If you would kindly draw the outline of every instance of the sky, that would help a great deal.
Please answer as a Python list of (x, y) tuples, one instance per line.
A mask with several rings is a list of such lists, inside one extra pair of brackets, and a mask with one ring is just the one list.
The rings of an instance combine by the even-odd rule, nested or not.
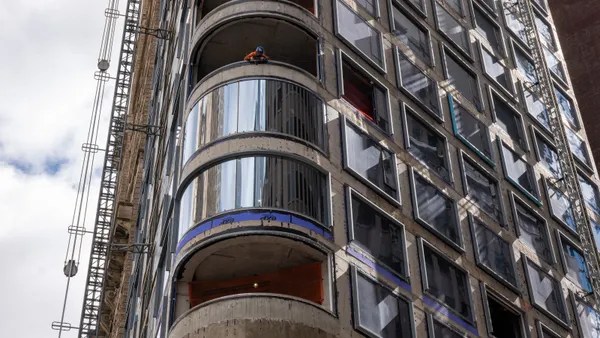
[[(104, 22), (104, 10), (110, 0), (0, 0), (0, 337), (41, 338), (58, 336), (58, 332), (51, 329), (51, 322), (60, 320), (66, 283), (63, 270), (68, 239), (67, 227), (71, 224), (83, 154), (81, 144), (85, 142), (91, 113), (96, 83), (94, 79)], [(72, 279), (65, 320), (75, 326), (79, 324), (91, 237), (87, 236), (78, 275)], [(102, 157), (98, 156), (95, 161), (96, 175), (93, 184), (86, 228), (92, 229), (97, 199), (98, 176), (102, 163)], [(106, 88), (99, 145), (103, 149), (113, 89), (110, 81)], [(76, 330), (62, 334), (64, 338), (77, 337)], [(114, 77), (116, 66), (109, 70)], [(113, 54), (112, 60), (115, 65), (117, 57)], [(119, 52), (115, 45), (113, 53)]]

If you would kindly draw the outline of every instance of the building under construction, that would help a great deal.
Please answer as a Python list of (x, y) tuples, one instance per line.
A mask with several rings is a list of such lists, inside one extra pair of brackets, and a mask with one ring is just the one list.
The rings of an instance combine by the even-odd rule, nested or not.
[[(104, 169), (78, 337), (226, 338), (475, 337), (520, 338), (600, 337), (600, 277), (599, 262), (600, 182), (547, 0), (177, 0), (128, 0), (126, 12), (106, 15), (125, 22)], [(242, 61), (260, 45), (271, 59), (266, 64)]]

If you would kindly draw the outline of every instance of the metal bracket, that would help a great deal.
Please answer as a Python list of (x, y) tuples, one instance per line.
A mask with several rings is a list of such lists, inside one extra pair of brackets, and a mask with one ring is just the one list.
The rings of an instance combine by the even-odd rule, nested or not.
[(52, 321), (51, 327), (53, 330), (60, 331), (69, 331), (73, 329), (77, 330), (80, 328), (72, 326), (72, 324), (65, 322), (54, 321), (53, 323)]
[(158, 28), (152, 28), (140, 26), (136, 26), (137, 30), (139, 34), (141, 34), (153, 36), (159, 39), (170, 40), (171, 38), (171, 32), (168, 30)]
[(128, 123), (125, 129), (130, 131), (139, 132), (145, 133), (145, 134), (153, 136), (161, 136), (161, 127), (159, 126), (142, 124), (138, 124)]
[(150, 248), (152, 244), (144, 243), (140, 243), (136, 244), (112, 244), (111, 246), (111, 250), (114, 251), (121, 252), (125, 251), (127, 252), (131, 252), (135, 254), (144, 254), (148, 253), (149, 249)]

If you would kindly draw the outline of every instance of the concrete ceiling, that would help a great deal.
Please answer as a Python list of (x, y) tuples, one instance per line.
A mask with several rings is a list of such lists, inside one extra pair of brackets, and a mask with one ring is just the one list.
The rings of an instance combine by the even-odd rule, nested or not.
[(187, 281), (196, 280), (222, 280), (272, 272), (283, 269), (319, 261), (323, 261), (327, 258), (325, 254), (301, 242), (281, 237), (267, 236), (244, 236), (217, 243), (198, 252), (186, 265), (183, 274), (183, 280)]
[(317, 40), (298, 27), (281, 20), (262, 18), (253, 18), (234, 22), (223, 27), (207, 38), (206, 42), (195, 59), (200, 78), (214, 70), (225, 65), (243, 60), (244, 56), (253, 51), (259, 45), (264, 47), (266, 53), (272, 60), (289, 63), (304, 69), (316, 76)]

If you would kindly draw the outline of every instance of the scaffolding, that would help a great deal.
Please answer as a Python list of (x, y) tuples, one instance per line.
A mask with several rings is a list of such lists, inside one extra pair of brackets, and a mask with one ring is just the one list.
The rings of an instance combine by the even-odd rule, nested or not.
[(523, 25), (527, 40), (532, 47), (531, 51), (538, 82), (534, 84), (529, 84), (530, 88), (534, 89), (546, 106), (551, 131), (553, 135), (561, 169), (563, 174), (562, 178), (552, 184), (565, 192), (572, 206), (576, 228), (578, 232), (593, 292), (582, 297), (593, 296), (596, 306), (600, 298), (600, 275), (597, 250), (594, 245), (593, 236), (590, 229), (588, 217), (583, 196), (579, 187), (577, 172), (565, 133), (564, 125), (554, 95), (551, 78), (542, 50), (542, 46), (537, 32), (532, 6), (529, 0), (510, 0), (504, 2), (504, 7), (517, 17)]

